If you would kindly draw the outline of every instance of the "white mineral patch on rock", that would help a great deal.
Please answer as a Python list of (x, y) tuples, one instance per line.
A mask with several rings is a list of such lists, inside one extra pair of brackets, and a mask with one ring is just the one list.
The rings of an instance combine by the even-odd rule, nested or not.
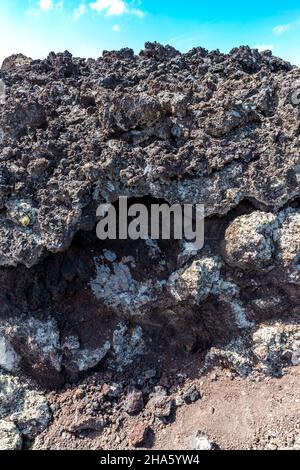
[(273, 233), (277, 225), (277, 220), (274, 214), (256, 211), (248, 215), (244, 215), (234, 220), (227, 230), (225, 236), (225, 245), (226, 261), (232, 266), (243, 268), (262, 269), (267, 267), (271, 264), (274, 251)]
[(217, 348), (215, 347), (211, 348), (206, 357), (204, 369), (213, 365), (221, 364), (232, 369), (238, 374), (242, 376), (259, 376), (263, 375), (272, 376), (279, 376), (285, 373), (290, 366), (294, 366), (300, 364), (300, 324), (294, 321), (282, 323), (277, 321), (255, 327), (248, 333), (246, 331), (239, 337), (230, 342), (227, 346)]
[(190, 450), (205, 451), (209, 451), (213, 450), (217, 447), (216, 446), (207, 436), (199, 434), (201, 435), (191, 436), (190, 436), (187, 441), (188, 449)]
[(79, 371), (86, 371), (95, 367), (104, 359), (108, 352), (111, 348), (111, 343), (107, 340), (102, 347), (94, 349), (88, 348), (82, 348), (78, 336), (67, 336), (62, 345), (62, 349), (67, 353), (68, 359), (64, 358), (64, 363)]
[(110, 341), (107, 341), (102, 348), (94, 349), (80, 349), (76, 351), (73, 351), (72, 357), (72, 361), (74, 361), (77, 366), (79, 371), (85, 371), (95, 367), (104, 359), (111, 347)]
[(235, 300), (234, 299), (230, 302), (230, 306), (232, 311), (234, 315), (236, 325), (241, 329), (247, 328), (251, 328), (255, 325), (247, 319), (247, 317), (246, 310), (241, 301)]
[(22, 436), (21, 434), (13, 422), (11, 422), (4, 420), (0, 420), (0, 451), (11, 451), (20, 450), (22, 447)]
[(295, 283), (300, 281), (300, 211), (293, 208), (289, 208), (276, 215), (260, 211), (255, 211), (248, 215), (240, 216), (231, 223), (225, 234), (225, 259), (230, 265), (243, 269), (259, 270), (260, 269), (270, 269), (274, 268), (276, 264), (280, 270), (281, 275), (289, 281)]
[(133, 363), (134, 359), (138, 356), (143, 355), (145, 348), (145, 344), (143, 338), (143, 331), (141, 327), (137, 325), (131, 332), (125, 324), (120, 323), (115, 331), (113, 335), (113, 353), (115, 357), (118, 369), (121, 371), (123, 368)]
[(61, 364), (60, 337), (58, 328), (56, 322), (53, 318), (49, 317), (42, 320), (33, 317), (21, 316), (20, 317), (12, 318), (8, 320), (0, 320), (0, 334), (5, 338), (8, 343), (12, 340), (16, 342), (22, 343), (22, 348), (24, 356), (29, 355), (34, 356), (43, 363), (47, 363), (59, 372), (61, 369)]
[(290, 282), (296, 283), (300, 281), (300, 211), (295, 209), (290, 208), (280, 213), (278, 218), (279, 222), (279, 227), (275, 234), (275, 239), (278, 244), (278, 249), (277, 256), (282, 264), (287, 277)]
[(111, 266), (104, 265), (95, 258), (96, 272), (96, 277), (90, 281), (90, 286), (94, 295), (108, 307), (118, 307), (124, 312), (132, 315), (136, 315), (140, 313), (142, 308), (150, 302), (155, 299), (155, 289), (161, 290), (159, 282), (153, 284), (151, 279), (144, 282), (137, 282), (132, 276), (130, 269), (127, 264), (113, 262)]
[(248, 349), (245, 339), (242, 336), (232, 341), (227, 345), (223, 347), (212, 347), (206, 355), (205, 364), (202, 371), (214, 365), (220, 365), (231, 368), (233, 370), (241, 376), (246, 376), (250, 374), (252, 370), (253, 363), (251, 353)]
[(24, 435), (32, 439), (46, 428), (50, 420), (51, 415), (47, 401), (44, 395), (19, 379), (12, 376), (0, 373), (0, 420), (4, 419), (14, 423), (19, 431)]
[(287, 323), (275, 322), (274, 324), (268, 325), (263, 325), (258, 328), (253, 335), (253, 351), (255, 359), (258, 361), (258, 368), (263, 372), (269, 375), (277, 375), (282, 373), (282, 367), (285, 365), (297, 365), (300, 354), (300, 325), (295, 323)]
[(20, 358), (13, 348), (9, 342), (4, 336), (0, 336), (0, 365), (3, 369), (8, 371), (11, 372), (15, 371), (18, 367), (20, 359)]
[(219, 280), (221, 263), (217, 258), (210, 258), (202, 258), (193, 262), (190, 267), (184, 268), (172, 274), (169, 279), (167, 287), (174, 299), (180, 302), (187, 300), (197, 303), (206, 299), (213, 287)]

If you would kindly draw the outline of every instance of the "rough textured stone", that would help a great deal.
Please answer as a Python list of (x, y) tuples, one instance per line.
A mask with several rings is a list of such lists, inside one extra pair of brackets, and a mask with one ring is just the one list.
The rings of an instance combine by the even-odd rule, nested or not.
[(156, 391), (152, 395), (147, 405), (146, 409), (152, 413), (155, 416), (163, 420), (169, 418), (173, 409), (175, 404), (175, 400), (171, 397), (167, 395), (164, 389), (157, 387)]
[(274, 321), (259, 326), (250, 333), (245, 334), (234, 340), (224, 348), (212, 348), (206, 356), (206, 366), (210, 367), (217, 364), (225, 364), (234, 371), (240, 375), (253, 377), (265, 375), (270, 376), (281, 376), (289, 367), (299, 365), (300, 363), (300, 329), (298, 321), (288, 323), (274, 322)]
[(126, 400), (124, 404), (124, 409), (129, 415), (133, 415), (137, 414), (143, 409), (144, 405), (143, 394), (141, 391), (135, 390), (130, 390), (126, 398)]
[(254, 212), (249, 215), (241, 216), (234, 221), (227, 230), (225, 236), (225, 241), (226, 259), (229, 264), (244, 269), (254, 269), (259, 270), (271, 266), (272, 262), (273, 254), (275, 250), (272, 233), (276, 227), (276, 217), (272, 214), (258, 212)]
[(216, 444), (211, 441), (207, 436), (200, 434), (196, 436), (192, 436), (188, 438), (188, 447), (190, 450), (207, 451), (216, 450), (217, 448)]
[(188, 404), (190, 404), (196, 402), (200, 399), (201, 399), (201, 395), (198, 389), (195, 385), (191, 385), (184, 393), (183, 396), (184, 401)]
[(0, 420), (6, 420), (15, 424), (20, 433), (30, 439), (34, 439), (36, 435), (45, 429), (49, 423), (51, 416), (47, 401), (44, 395), (26, 383), (21, 381), (16, 377), (0, 374)]
[[(292, 103), (292, 95), (300, 78), (299, 69), (280, 59), (247, 47), (236, 48), (228, 54), (196, 48), (185, 54), (156, 43), (148, 43), (138, 56), (128, 49), (104, 53), (98, 60), (74, 58), (70, 53), (50, 54), (46, 59), (33, 61), (20, 55), (10, 57), (3, 63), (2, 75), (6, 88), (6, 98), (0, 109), (0, 363), (4, 370), (24, 372), (48, 387), (79, 378), (81, 373), (102, 367), (119, 373), (133, 366), (147, 353), (179, 347), (190, 353), (219, 345), (210, 355), (229, 358), (243, 374), (259, 369), (272, 374), (264, 354), (253, 351), (253, 335), (260, 326), (281, 320), (283, 328), (299, 324), (300, 241), (299, 236), (299, 106)], [(185, 240), (99, 241), (96, 236), (96, 209), (100, 203), (116, 202), (120, 196), (128, 196), (132, 202), (205, 204), (205, 245), (198, 251)], [(259, 340), (267, 348), (269, 334)], [(286, 369), (283, 354), (279, 370)]]
[(150, 430), (149, 426), (145, 425), (145, 424), (141, 422), (138, 424), (130, 431), (129, 436), (129, 440), (134, 447), (140, 447), (143, 445), (146, 438)]
[(0, 450), (10, 451), (19, 450), (22, 448), (22, 437), (16, 426), (11, 422), (3, 420), (0, 420)]
[[(1, 142), (1, 164), (4, 174), (2, 204), (7, 210), (0, 225), (11, 232), (10, 243), (4, 233), (0, 238), (1, 265), (22, 263), (30, 267), (38, 262), (44, 249), (56, 253), (67, 249), (78, 229), (86, 227), (86, 214), (91, 210), (94, 218), (94, 204), (115, 200), (119, 194), (133, 196), (151, 195), (169, 202), (204, 202), (208, 214), (225, 214), (245, 198), (276, 210), (299, 195), (298, 146), (297, 134), (299, 111), (291, 99), (300, 70), (279, 59), (246, 47), (232, 50), (228, 55), (196, 49), (186, 54), (166, 53), (168, 49), (156, 44), (148, 44), (139, 56), (120, 52), (107, 53), (97, 60), (74, 59), (69, 53), (49, 55), (45, 60), (33, 61), (20, 55), (5, 59), (2, 68), (3, 79), (7, 87), (7, 100), (0, 110)], [(20, 240), (23, 219), (11, 217), (9, 206), (26, 204), (29, 214)]]

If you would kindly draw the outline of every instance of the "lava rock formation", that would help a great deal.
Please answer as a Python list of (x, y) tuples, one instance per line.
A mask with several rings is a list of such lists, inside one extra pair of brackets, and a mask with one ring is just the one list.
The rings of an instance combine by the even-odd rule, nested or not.
[[(70, 53), (51, 54), (44, 60), (32, 60), (18, 54), (5, 60), (1, 72), (6, 88), (6, 98), (0, 107), (0, 367), (7, 372), (27, 375), (47, 387), (57, 386), (100, 367), (119, 372), (147, 357), (162, 357), (162, 367), (171, 357), (199, 353), (199, 367), (208, 367), (216, 361), (225, 361), (242, 375), (259, 371), (275, 374), (300, 361), (299, 293), (300, 273), (300, 227), (299, 190), (300, 107), (291, 100), (300, 79), (300, 70), (267, 52), (260, 53), (247, 47), (234, 48), (228, 55), (196, 48), (185, 54), (156, 43), (148, 43), (139, 55), (128, 49), (104, 53), (98, 60), (74, 58)], [(115, 203), (121, 195), (148, 204), (158, 202), (205, 205), (205, 247), (199, 251), (191, 251), (185, 241), (99, 241), (96, 236), (96, 210), (100, 203)]]

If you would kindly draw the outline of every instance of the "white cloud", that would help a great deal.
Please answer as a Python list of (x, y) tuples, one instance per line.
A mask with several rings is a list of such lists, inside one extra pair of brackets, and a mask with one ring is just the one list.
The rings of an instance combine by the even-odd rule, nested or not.
[(292, 23), (287, 23), (289, 24), (279, 25), (273, 28), (273, 33), (277, 35), (280, 35), (291, 29), (293, 25)]
[(47, 12), (51, 11), (55, 9), (58, 10), (63, 8), (64, 6), (64, 1), (62, 0), (55, 2), (52, 0), (39, 0), (35, 7), (28, 9), (26, 13), (28, 16), (35, 17), (39, 17), (43, 12)]
[(113, 32), (120, 32), (121, 30), (121, 29), (120, 25), (117, 24), (113, 26), (112, 29)]
[(91, 9), (104, 14), (107, 16), (121, 15), (126, 13), (141, 17), (145, 16), (142, 10), (128, 7), (127, 3), (123, 0), (97, 0), (89, 5)]
[(254, 47), (257, 49), (261, 52), (268, 50), (273, 51), (275, 47), (273, 44), (259, 44)]
[(127, 8), (126, 3), (122, 0), (97, 0), (93, 3), (90, 3), (90, 8), (100, 13), (104, 13), (108, 16), (116, 15), (120, 15), (126, 12)]
[(40, 0), (39, 3), (39, 8), (42, 10), (47, 11), (52, 9), (53, 7), (53, 1), (51, 0)]
[(74, 10), (73, 15), (74, 20), (78, 20), (81, 16), (85, 14), (87, 10), (86, 6), (83, 4), (81, 4)]

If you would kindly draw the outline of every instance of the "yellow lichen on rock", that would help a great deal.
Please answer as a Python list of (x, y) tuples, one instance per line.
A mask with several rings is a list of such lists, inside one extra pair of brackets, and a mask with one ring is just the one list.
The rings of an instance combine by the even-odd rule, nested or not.
[(23, 216), (20, 220), (20, 224), (24, 227), (28, 227), (30, 225), (31, 221), (28, 215)]

